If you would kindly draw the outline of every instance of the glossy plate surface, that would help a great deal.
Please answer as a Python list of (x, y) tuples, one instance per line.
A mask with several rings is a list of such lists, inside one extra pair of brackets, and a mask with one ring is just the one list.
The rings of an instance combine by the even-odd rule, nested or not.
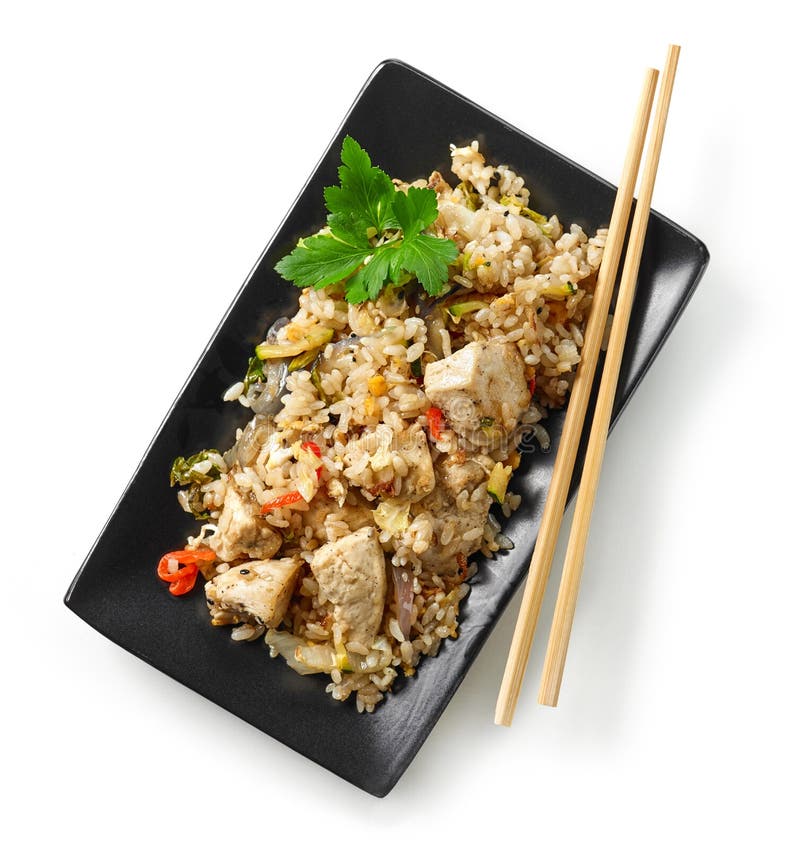
[[(509, 164), (533, 189), (535, 209), (591, 230), (608, 224), (615, 188), (420, 72), (398, 61), (380, 64), (365, 85), (326, 152), (236, 298), (152, 442), (142, 462), (67, 593), (67, 607), (112, 641), (268, 734), (375, 796), (385, 795), (403, 773), (449, 701), (525, 573), (533, 549), (563, 419), (557, 414), (546, 422), (554, 443), (550, 453), (527, 454), (513, 481), (513, 490), (523, 495), (522, 506), (503, 527), (517, 547), (495, 561), (481, 562), (470, 594), (462, 607), (460, 638), (445, 643), (437, 659), (424, 659), (413, 678), (399, 682), (373, 715), (358, 715), (353, 700), (337, 704), (324, 691), (326, 677), (299, 677), (280, 660), (271, 660), (263, 641), (242, 645), (229, 640), (228, 629), (211, 628), (202, 591), (180, 601), (172, 598), (154, 572), (161, 553), (180, 547), (198, 525), (180, 509), (167, 476), (173, 457), (210, 445), (226, 448), (249, 415), (242, 406), (221, 402), (222, 391), (242, 376), (253, 347), (277, 317), (295, 312), (298, 290), (280, 279), (272, 267), (301, 237), (323, 224), (322, 187), (335, 183), (341, 140), (348, 132), (369, 151), (375, 163), (394, 176), (409, 180), (427, 176), (434, 167), (449, 175), (449, 143), (464, 144), (477, 137), (489, 162)], [(707, 264), (708, 254), (702, 242), (654, 212), (650, 220), (615, 411), (615, 421), (687, 303)]]

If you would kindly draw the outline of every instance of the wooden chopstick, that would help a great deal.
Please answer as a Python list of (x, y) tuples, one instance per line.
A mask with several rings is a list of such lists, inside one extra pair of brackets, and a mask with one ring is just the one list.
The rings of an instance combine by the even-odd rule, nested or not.
[(557, 706), (576, 606), (593, 507), (603, 460), (640, 263), (649, 217), (653, 192), (680, 50), (677, 45), (670, 45), (659, 91), (654, 124), (645, 162), (614, 314), (611, 332), (570, 534), (540, 686), (539, 704)]
[(584, 335), (581, 359), (571, 391), (553, 472), (519, 613), (496, 706), (495, 724), (510, 726), (519, 696), (564, 511), (600, 349), (605, 332), (608, 312), (617, 274), (658, 76), (658, 70), (647, 69), (612, 214), (592, 306)]

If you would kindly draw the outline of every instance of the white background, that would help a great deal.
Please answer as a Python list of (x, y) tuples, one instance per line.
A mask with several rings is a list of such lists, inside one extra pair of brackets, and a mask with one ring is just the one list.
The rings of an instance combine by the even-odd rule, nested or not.
[[(674, 1), (655, 5), (618, 3), (522, 4), (513, 18), (500, 3), (423, 3), (227, 4), (187, 3), (3, 3), (0, 15), (0, 270), (2, 285), (4, 595), (2, 756), (4, 833), (25, 835), (26, 844), (105, 846), (272, 844), (297, 839), (317, 847), (353, 834), (392, 848), (419, 844), (430, 830), (448, 845), (797, 846), (798, 648), (797, 339), (797, 50), (793, 25), (774, 2), (706, 7)], [(495, 699), (519, 603), (518, 595), (424, 747), (389, 797), (375, 800), (186, 690), (100, 637), (62, 606), (62, 595), (222, 314), (374, 66), (387, 57), (403, 58), (613, 182), (617, 180), (644, 66), (661, 64), (670, 40), (684, 46), (653, 206), (705, 240), (713, 259), (699, 290), (609, 443), (560, 708), (535, 704), (545, 633), (540, 630), (513, 728), (493, 726)], [(549, 625), (554, 579), (541, 622)]]

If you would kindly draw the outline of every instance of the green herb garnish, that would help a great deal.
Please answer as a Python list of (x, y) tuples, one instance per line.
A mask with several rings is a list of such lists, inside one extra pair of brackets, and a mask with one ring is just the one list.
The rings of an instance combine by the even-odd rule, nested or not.
[(317, 348), (308, 350), (295, 356), (288, 364), (288, 374), (304, 368), (314, 362), (323, 348), (319, 347)]
[(457, 322), (463, 316), (469, 313), (475, 312), (486, 307), (488, 302), (481, 300), (466, 300), (449, 305), (445, 311)]
[(320, 400), (322, 400), (327, 406), (329, 402), (327, 397), (324, 392), (322, 386), (322, 381), (317, 367), (315, 366), (311, 371), (310, 375), (311, 381), (317, 392)]
[(460, 189), (465, 199), (465, 204), (469, 210), (476, 211), (480, 206), (480, 197), (472, 185), (467, 179), (458, 184), (455, 188)]
[(344, 281), (346, 300), (351, 303), (375, 300), (389, 282), (399, 286), (411, 276), (415, 277), (429, 295), (438, 296), (448, 278), (448, 267), (459, 255), (454, 241), (422, 232), (432, 225), (438, 215), (437, 196), (433, 190), (410, 187), (407, 193), (397, 190), (387, 174), (372, 164), (369, 155), (348, 135), (343, 142), (339, 172), (340, 186), (327, 187), (324, 192), (325, 202), (329, 212), (326, 231), (300, 240), (296, 248), (274, 266), (280, 275), (300, 287), (322, 288)]
[(266, 380), (263, 368), (263, 361), (257, 356), (252, 356), (248, 362), (248, 367), (243, 381), (244, 385), (242, 392), (246, 394), (250, 387)]
[[(206, 450), (186, 458), (180, 456), (175, 458), (170, 471), (170, 486), (178, 485), (182, 486), (190, 484), (204, 484), (220, 478), (221, 468), (208, 456), (212, 454), (219, 457), (216, 451)], [(207, 461), (211, 464), (207, 471), (201, 471), (195, 467)]]
[(204, 501), (204, 495), (199, 484), (192, 484), (187, 491), (187, 505), (196, 520), (207, 520), (211, 518), (210, 512), (205, 508)]

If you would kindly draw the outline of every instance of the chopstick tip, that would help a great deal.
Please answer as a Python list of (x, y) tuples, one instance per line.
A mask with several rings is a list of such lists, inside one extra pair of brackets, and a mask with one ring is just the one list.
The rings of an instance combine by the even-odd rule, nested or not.
[(507, 727), (511, 726), (513, 718), (513, 713), (503, 709), (501, 706), (498, 706), (494, 719), (494, 724), (498, 726)]

